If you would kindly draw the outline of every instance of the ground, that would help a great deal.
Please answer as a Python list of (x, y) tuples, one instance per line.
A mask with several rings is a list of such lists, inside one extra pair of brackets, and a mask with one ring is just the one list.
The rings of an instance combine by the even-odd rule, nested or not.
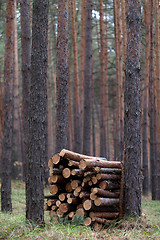
[[(146, 198), (143, 198), (142, 205), (142, 217), (134, 218), (122, 219), (117, 223), (101, 231), (97, 232), (93, 231), (90, 227), (86, 227), (82, 226), (78, 220), (71, 224), (69, 223), (61, 223), (56, 221), (58, 220), (51, 221), (48, 212), (45, 212), (45, 228), (43, 229), (35, 227), (25, 221), (25, 187), (23, 182), (19, 181), (13, 181), (12, 184), (12, 194), (13, 212), (12, 214), (4, 213), (0, 212), (0, 240), (5, 239), (14, 239), (53, 240), (74, 240), (78, 239), (89, 240), (116, 240), (145, 239), (149, 239), (160, 240), (160, 201), (151, 201), (150, 197)], [(45, 189), (45, 192), (48, 193), (48, 189)]]

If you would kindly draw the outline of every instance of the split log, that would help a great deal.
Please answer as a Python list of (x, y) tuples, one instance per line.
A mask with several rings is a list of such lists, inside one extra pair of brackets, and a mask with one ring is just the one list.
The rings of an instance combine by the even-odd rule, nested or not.
[(97, 206), (111, 206), (119, 204), (119, 199), (113, 198), (97, 198), (94, 200), (94, 204)]
[(59, 155), (67, 159), (73, 160), (79, 162), (83, 159), (95, 159), (93, 160), (99, 159), (108, 160), (105, 158), (99, 158), (85, 155), (77, 153), (64, 149), (62, 150), (61, 151)]
[(86, 219), (85, 217), (84, 225), (87, 226), (91, 225), (92, 221), (93, 220), (89, 217), (87, 217)]
[(98, 173), (96, 176), (97, 179), (100, 180), (120, 180), (121, 179), (121, 175), (107, 174)]
[(116, 193), (109, 191), (98, 188), (93, 188), (92, 191), (92, 193), (97, 194), (99, 196), (110, 198), (118, 198), (119, 197), (119, 193), (118, 192)]
[(80, 161), (80, 163), (79, 168), (82, 169), (91, 169), (95, 167), (110, 168), (119, 168), (120, 170), (121, 166), (121, 162), (111, 161), (100, 160), (88, 159), (84, 159)]
[(63, 177), (65, 178), (69, 178), (71, 175), (71, 170), (68, 168), (64, 168), (62, 172)]
[(104, 218), (113, 219), (117, 218), (119, 215), (119, 213), (117, 212), (90, 212), (89, 215), (91, 218), (96, 217)]
[(104, 190), (118, 189), (117, 188), (119, 189), (120, 188), (120, 184), (119, 183), (105, 180), (101, 182), (100, 181), (99, 187), (103, 189)]

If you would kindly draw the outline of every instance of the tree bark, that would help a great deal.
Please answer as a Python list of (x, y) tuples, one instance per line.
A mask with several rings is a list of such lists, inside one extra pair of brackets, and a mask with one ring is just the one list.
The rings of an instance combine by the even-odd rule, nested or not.
[(125, 171), (124, 200), (124, 210), (125, 214), (130, 215), (141, 215), (141, 115), (140, 92), (140, 59), (141, 37), (141, 1), (128, 0), (127, 19), (127, 48), (126, 71), (125, 98), (125, 119), (124, 117), (125, 125), (124, 131), (125, 141)]
[(92, 65), (92, 20), (92, 0), (87, 0), (86, 9), (86, 27), (85, 50), (86, 48), (85, 55), (85, 63), (84, 82), (84, 117), (83, 136), (83, 153), (89, 155), (90, 153), (90, 148), (91, 128), (91, 103), (91, 85)]
[(26, 170), (27, 154), (28, 146), (29, 126), (29, 95), (30, 81), (31, 55), (31, 42), (30, 21), (30, 0), (24, 0), (26, 1), (21, 1), (20, 5), (21, 21), (21, 38), (22, 58), (22, 107), (22, 112), (23, 132), (23, 140), (24, 144), (23, 149), (24, 149), (23, 170), (23, 174), (24, 180), (26, 177)]
[(43, 226), (44, 222), (44, 211), (43, 207), (44, 203), (44, 165), (47, 158), (47, 138), (48, 140), (47, 133), (47, 62), (48, 56), (47, 52), (48, 34), (48, 12), (49, 4), (48, 0), (40, 0), (38, 1), (34, 1), (33, 6), (32, 31), (32, 42), (31, 73), (30, 96), (29, 121), (29, 147), (27, 169), (26, 194), (26, 218), (35, 222), (39, 225)]
[(5, 49), (4, 72), (4, 89), (3, 112), (3, 129), (2, 152), (2, 174), (1, 197), (1, 210), (4, 211), (12, 211), (11, 192), (11, 166), (12, 146), (13, 124), (13, 91), (14, 69), (14, 22), (15, 14), (14, 1), (11, 1), (7, 0), (6, 3), (6, 32)]
[(58, 152), (62, 149), (66, 147), (67, 149), (68, 145), (68, 81), (69, 77), (68, 66), (68, 20), (69, 0), (65, 1), (63, 0), (58, 2), (58, 19), (57, 40), (57, 91), (56, 122), (56, 152)]

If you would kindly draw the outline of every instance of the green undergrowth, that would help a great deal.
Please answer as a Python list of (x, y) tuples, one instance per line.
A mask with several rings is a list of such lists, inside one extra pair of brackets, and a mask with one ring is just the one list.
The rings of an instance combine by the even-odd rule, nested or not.
[[(142, 200), (142, 217), (132, 218), (124, 218), (106, 228), (105, 228), (100, 231), (96, 232), (89, 227), (82, 226), (83, 219), (75, 218), (71, 223), (66, 220), (62, 219), (57, 219), (56, 217), (51, 220), (48, 212), (45, 212), (45, 228), (34, 227), (31, 223), (26, 221), (25, 216), (25, 187), (23, 182), (17, 181), (12, 182), (12, 200), (13, 212), (12, 214), (0, 212), (0, 239), (27, 239), (62, 240), (74, 240), (78, 239), (91, 240), (111, 240), (109, 239), (117, 240), (121, 239), (125, 240), (134, 239), (149, 239), (160, 240), (160, 201), (152, 201), (148, 198)], [(45, 193), (48, 194), (48, 189), (45, 189)]]

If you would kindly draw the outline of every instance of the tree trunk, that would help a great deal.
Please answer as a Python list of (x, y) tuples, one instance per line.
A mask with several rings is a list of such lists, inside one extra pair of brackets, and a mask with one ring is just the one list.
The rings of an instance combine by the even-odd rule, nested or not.
[(27, 169), (26, 194), (26, 218), (35, 222), (39, 225), (43, 226), (44, 222), (44, 165), (46, 161), (47, 157), (47, 116), (47, 61), (48, 57), (47, 53), (48, 33), (48, 12), (49, 4), (48, 0), (40, 0), (38, 1), (34, 1), (33, 5), (32, 36), (32, 46), (31, 69), (30, 99), (29, 120), (29, 147)]
[(14, 22), (15, 14), (14, 1), (11, 1), (7, 0), (6, 3), (6, 32), (5, 49), (4, 72), (4, 89), (3, 112), (3, 129), (2, 152), (2, 174), (1, 197), (1, 210), (4, 211), (12, 211), (11, 194), (11, 162), (12, 150), (13, 116), (13, 92), (14, 70)]
[(125, 98), (125, 127), (124, 131), (125, 141), (125, 170), (124, 177), (125, 175), (124, 196), (124, 210), (125, 214), (130, 215), (141, 215), (141, 171), (140, 173), (141, 165), (141, 119), (140, 96), (140, 59), (141, 37), (141, 1), (129, 0), (128, 4), (127, 15), (127, 48), (126, 71)]
[(79, 88), (78, 69), (78, 57), (77, 38), (77, 34), (76, 15), (76, 0), (72, 0), (71, 3), (71, 9), (72, 27), (72, 33), (73, 51), (73, 55), (74, 73), (73, 85), (74, 87), (74, 95), (73, 99), (74, 103), (73, 105), (74, 113), (74, 143), (73, 150), (77, 152), (81, 152), (81, 131), (80, 112), (80, 105), (79, 92)]
[(90, 125), (91, 121), (91, 85), (92, 65), (92, 0), (87, 0), (86, 11), (86, 27), (85, 50), (85, 63), (84, 90), (84, 117), (83, 136), (83, 153), (89, 155), (90, 153), (90, 147), (91, 127)]
[(29, 98), (30, 78), (31, 57), (31, 42), (30, 21), (30, 0), (25, 0), (27, 1), (21, 1), (20, 5), (21, 19), (21, 34), (22, 62), (22, 112), (23, 132), (23, 141), (24, 145), (23, 147), (24, 151), (23, 168), (23, 174), (24, 180), (26, 177), (26, 167), (28, 146), (29, 126)]
[(68, 21), (69, 0), (65, 1), (63, 0), (58, 2), (58, 27), (57, 32), (58, 30), (57, 41), (57, 93), (56, 122), (56, 152), (59, 152), (62, 148), (66, 147), (67, 149), (68, 145), (68, 73)]
[(155, 62), (156, 70), (155, 68), (156, 82), (156, 121), (156, 166), (157, 170), (156, 183), (156, 200), (160, 200), (160, 52), (159, 33), (159, 1), (157, 0), (155, 0), (155, 49), (156, 57)]
[(143, 103), (143, 116), (142, 135), (142, 141), (143, 161), (144, 177), (143, 184), (143, 193), (146, 197), (148, 195), (149, 189), (149, 181), (148, 162), (148, 110), (149, 90), (148, 88), (149, 84), (149, 71), (150, 51), (150, 3), (146, 1), (145, 4), (144, 8), (145, 28), (145, 39), (146, 43), (145, 60), (145, 75), (144, 84)]
[(104, 34), (104, 22), (103, 5), (103, 0), (99, 0), (99, 4), (100, 22), (100, 63), (101, 69), (100, 86), (100, 156), (106, 157), (106, 132), (105, 115), (105, 57)]
[(150, 124), (150, 158), (151, 176), (151, 186), (152, 196), (152, 200), (156, 200), (156, 177), (157, 173), (156, 158), (156, 137), (155, 139), (156, 133), (156, 120), (155, 122), (156, 117), (155, 98), (155, 91), (154, 72), (154, 42), (153, 23), (153, 0), (151, 0), (150, 15), (150, 64), (149, 75), (150, 73), (149, 80), (149, 100)]

